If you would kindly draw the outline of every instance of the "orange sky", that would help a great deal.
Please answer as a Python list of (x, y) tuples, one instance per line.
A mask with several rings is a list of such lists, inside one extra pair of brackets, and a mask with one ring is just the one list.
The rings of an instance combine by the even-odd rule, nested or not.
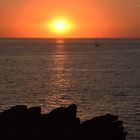
[[(94, 37), (98, 36), (99, 37), (140, 37), (140, 0), (0, 0), (0, 37)], [(57, 18), (63, 18), (69, 21), (73, 26), (73, 28), (64, 34), (62, 35), (52, 32), (47, 28), (43, 25), (46, 25), (53, 20)]]

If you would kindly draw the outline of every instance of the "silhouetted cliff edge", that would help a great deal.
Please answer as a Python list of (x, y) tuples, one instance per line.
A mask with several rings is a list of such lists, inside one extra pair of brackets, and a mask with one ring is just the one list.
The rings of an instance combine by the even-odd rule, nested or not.
[(60, 107), (55, 109), (48, 114), (41, 114), (41, 108), (39, 107), (35, 107), (27, 108), (27, 106), (21, 105), (13, 107), (0, 113), (0, 139), (3, 140), (125, 140), (126, 136), (122, 122), (118, 120), (118, 116), (111, 115), (109, 114), (102, 116), (96, 117), (92, 119), (88, 120), (84, 122), (80, 122), (80, 119), (76, 117), (77, 109), (77, 105), (74, 105), (74, 104), (67, 107)]

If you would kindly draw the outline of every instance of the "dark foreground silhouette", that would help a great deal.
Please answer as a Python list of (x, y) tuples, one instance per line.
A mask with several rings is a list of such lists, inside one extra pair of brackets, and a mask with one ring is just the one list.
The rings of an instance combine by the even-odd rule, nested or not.
[(110, 115), (110, 114), (93, 118), (84, 122), (80, 122), (80, 119), (76, 117), (77, 110), (77, 106), (73, 104), (67, 107), (60, 107), (56, 109), (55, 109), (48, 114), (41, 114), (41, 108), (39, 107), (35, 107), (27, 108), (27, 106), (22, 105), (13, 107), (0, 113), (0, 140), (125, 140), (126, 136), (126, 131), (125, 133), (124, 128), (121, 121), (118, 120), (118, 116)]

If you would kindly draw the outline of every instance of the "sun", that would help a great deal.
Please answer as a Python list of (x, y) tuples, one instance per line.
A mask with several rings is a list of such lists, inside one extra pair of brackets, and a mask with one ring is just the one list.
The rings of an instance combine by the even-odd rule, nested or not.
[(51, 20), (53, 21), (49, 22), (48, 27), (48, 29), (52, 32), (56, 34), (65, 34), (69, 32), (72, 28), (72, 24), (69, 20), (65, 19), (54, 19), (56, 20)]
[(58, 21), (60, 22), (56, 22), (55, 26), (56, 30), (57, 30), (61, 31), (65, 29), (65, 23), (62, 21)]

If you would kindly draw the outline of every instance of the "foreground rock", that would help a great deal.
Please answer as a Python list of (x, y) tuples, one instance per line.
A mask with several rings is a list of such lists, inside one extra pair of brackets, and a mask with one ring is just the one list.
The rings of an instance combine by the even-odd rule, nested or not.
[(73, 104), (67, 107), (60, 107), (56, 109), (55, 109), (48, 114), (41, 114), (41, 108), (39, 107), (35, 107), (27, 108), (27, 106), (22, 105), (13, 107), (0, 113), (0, 139), (3, 140), (56, 140), (109, 140), (125, 140), (126, 136), (122, 122), (118, 120), (118, 116), (110, 115), (110, 114), (98, 117), (88, 120), (84, 122), (80, 122), (80, 119), (76, 117), (77, 110), (77, 106)]

